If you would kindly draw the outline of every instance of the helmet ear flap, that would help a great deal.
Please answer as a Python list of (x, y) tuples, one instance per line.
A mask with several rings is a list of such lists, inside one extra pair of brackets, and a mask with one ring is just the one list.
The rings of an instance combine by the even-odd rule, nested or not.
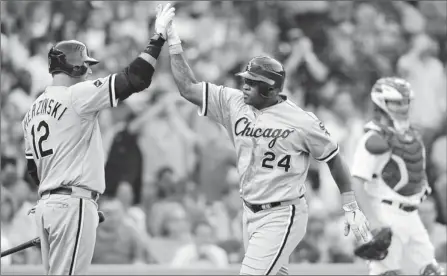
[(73, 66), (73, 74), (76, 76), (80, 76), (84, 75), (87, 71), (88, 70), (87, 66), (83, 65), (79, 66), (80, 65), (77, 65)]

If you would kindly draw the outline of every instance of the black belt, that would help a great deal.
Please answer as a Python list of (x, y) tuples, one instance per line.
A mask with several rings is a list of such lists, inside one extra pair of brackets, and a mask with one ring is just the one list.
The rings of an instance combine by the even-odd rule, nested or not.
[[(409, 205), (401, 203), (397, 206), (397, 207), (402, 210), (408, 212), (412, 212), (418, 209), (418, 206), (413, 205)], [(382, 202), (389, 205), (393, 205), (393, 202), (390, 200), (383, 199)]]
[[(282, 202), (276, 202), (264, 204), (251, 204), (246, 201), (244, 201), (245, 205), (253, 212), (256, 213), (262, 210), (270, 209), (276, 207), (281, 206)], [(304, 195), (302, 195), (298, 198), (300, 199), (304, 197)]]
[[(72, 189), (69, 187), (61, 187), (48, 191), (43, 192), (42, 195), (49, 194), (51, 194), (70, 195), (73, 193)], [(94, 191), (91, 191), (91, 199), (95, 200), (96, 201), (98, 199), (99, 195), (99, 193)]]

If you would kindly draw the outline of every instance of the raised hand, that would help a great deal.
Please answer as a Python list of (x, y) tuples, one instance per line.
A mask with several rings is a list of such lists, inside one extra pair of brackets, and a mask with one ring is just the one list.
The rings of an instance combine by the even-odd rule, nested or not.
[(166, 39), (167, 37), (167, 29), (175, 15), (175, 8), (170, 5), (172, 4), (168, 3), (163, 6), (161, 4), (157, 6), (157, 12), (155, 24), (155, 29), (156, 33), (161, 35), (162, 37)]

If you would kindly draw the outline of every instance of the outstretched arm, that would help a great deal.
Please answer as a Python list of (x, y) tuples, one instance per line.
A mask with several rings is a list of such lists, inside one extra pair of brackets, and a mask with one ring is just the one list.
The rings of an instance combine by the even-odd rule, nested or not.
[(155, 29), (156, 35), (153, 36), (145, 50), (127, 67), (120, 73), (116, 74), (115, 83), (115, 94), (118, 99), (123, 100), (130, 96), (132, 93), (139, 92), (149, 87), (155, 70), (155, 66), (162, 47), (167, 36), (167, 28), (175, 14), (175, 8), (171, 7), (170, 3), (163, 6), (158, 4), (155, 25)]
[(200, 107), (201, 107), (203, 102), (204, 84), (198, 81), (197, 80), (192, 70), (187, 62), (183, 52), (180, 39), (175, 30), (173, 23), (172, 22), (168, 29), (168, 37), (169, 49), (171, 64), (171, 70), (175, 81), (182, 97), (186, 99), (190, 102)]

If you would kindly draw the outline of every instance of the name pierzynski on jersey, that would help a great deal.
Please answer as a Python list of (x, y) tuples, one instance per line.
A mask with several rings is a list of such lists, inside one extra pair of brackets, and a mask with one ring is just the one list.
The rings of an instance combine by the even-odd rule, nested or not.
[(46, 98), (34, 103), (33, 105), (27, 113), (25, 117), (24, 126), (26, 128), (31, 120), (36, 116), (38, 115), (42, 115), (44, 114), (49, 115), (58, 120), (60, 120), (67, 109), (68, 108), (64, 106), (59, 102), (53, 99)]
[(278, 138), (287, 138), (290, 134), (294, 132), (294, 129), (279, 129), (267, 128), (263, 129), (261, 128), (251, 127), (252, 122), (246, 117), (242, 117), (236, 121), (235, 126), (235, 135), (238, 136), (253, 137), (258, 138), (262, 137), (269, 138), (273, 138), (268, 145), (271, 149), (275, 144)]

